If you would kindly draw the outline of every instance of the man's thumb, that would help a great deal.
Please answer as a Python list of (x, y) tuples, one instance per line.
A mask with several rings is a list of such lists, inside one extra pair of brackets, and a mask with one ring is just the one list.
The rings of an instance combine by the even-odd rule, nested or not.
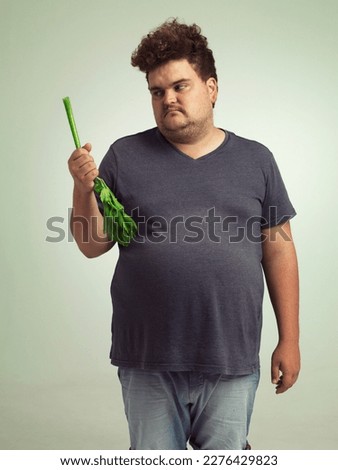
[(90, 143), (86, 143), (82, 148), (86, 149), (89, 153), (90, 152), (92, 148), (92, 145)]

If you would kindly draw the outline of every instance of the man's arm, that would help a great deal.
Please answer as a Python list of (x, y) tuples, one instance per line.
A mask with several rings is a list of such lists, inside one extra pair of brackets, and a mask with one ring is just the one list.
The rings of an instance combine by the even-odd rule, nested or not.
[(279, 336), (278, 344), (272, 355), (271, 366), (271, 377), (272, 383), (276, 384), (276, 394), (282, 393), (289, 389), (296, 382), (300, 368), (299, 335), (299, 287), (297, 257), (291, 233), (290, 223), (286, 222), (285, 224), (262, 230), (263, 240), (262, 244), (263, 252), (262, 264), (272, 304), (276, 317)]
[(94, 179), (99, 175), (93, 157), (90, 155), (91, 145), (87, 144), (81, 148), (74, 151), (69, 159), (68, 164), (70, 172), (74, 178), (73, 207), (70, 225), (72, 233), (80, 250), (86, 257), (91, 258), (97, 257), (108, 251), (113, 246), (115, 242), (110, 241), (107, 236), (103, 231), (103, 217), (99, 210), (94, 192)]

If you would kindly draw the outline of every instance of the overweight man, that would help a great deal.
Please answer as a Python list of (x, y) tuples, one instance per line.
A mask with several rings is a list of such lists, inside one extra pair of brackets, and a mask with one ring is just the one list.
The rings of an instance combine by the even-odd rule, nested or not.
[[(271, 362), (271, 379), (277, 394), (286, 392), (297, 380), (300, 366), (298, 312), (298, 275), (296, 255), (289, 222), (295, 213), (273, 155), (263, 144), (242, 137), (214, 123), (213, 111), (218, 95), (218, 82), (213, 54), (199, 27), (170, 20), (146, 35), (132, 55), (132, 65), (144, 72), (156, 124), (154, 128), (121, 138), (111, 145), (98, 170), (89, 143), (73, 152), (68, 163), (74, 182), (71, 230), (80, 249), (87, 258), (97, 257), (109, 251), (114, 245), (103, 232), (103, 208), (93, 190), (94, 179), (100, 174), (138, 226), (138, 233), (129, 246), (118, 246), (119, 256), (111, 284), (113, 318), (110, 360), (118, 369), (132, 449), (186, 449), (188, 442), (193, 449), (231, 450), (251, 448), (248, 441), (249, 428), (260, 371), (259, 353), (261, 334), (264, 275), (276, 318), (279, 337)], [(127, 82), (124, 94), (131, 92)], [(141, 122), (143, 110), (138, 111)]]

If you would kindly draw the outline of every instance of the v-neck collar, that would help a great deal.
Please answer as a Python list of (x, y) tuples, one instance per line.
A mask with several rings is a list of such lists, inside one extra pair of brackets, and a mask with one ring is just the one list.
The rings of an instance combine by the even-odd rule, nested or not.
[(193, 158), (180, 150), (174, 145), (169, 142), (163, 135), (156, 127), (156, 133), (159, 139), (165, 144), (171, 147), (179, 158), (183, 158), (192, 162), (192, 164), (196, 164), (200, 161), (204, 161), (211, 158), (221, 150), (225, 146), (226, 146), (230, 139), (230, 132), (221, 128), (220, 128), (225, 134), (224, 140), (222, 142), (217, 148), (208, 153), (197, 158)]

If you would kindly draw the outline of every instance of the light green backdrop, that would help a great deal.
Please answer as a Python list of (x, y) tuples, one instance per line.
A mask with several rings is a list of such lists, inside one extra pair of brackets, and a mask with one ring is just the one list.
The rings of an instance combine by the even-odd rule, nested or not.
[[(216, 59), (220, 92), (216, 110), (216, 124), (240, 135), (260, 141), (273, 151), (298, 214), (292, 223), (300, 263), (303, 369), (297, 385), (283, 396), (276, 396), (269, 380), (269, 361), (276, 339), (276, 327), (269, 301), (266, 297), (261, 357), (262, 378), (252, 423), (251, 440), (255, 449), (337, 449), (338, 392), (337, 229), (338, 33), (338, 2), (334, 0), (218, 0), (182, 2), (123, 0), (2, 0), (0, 4), (1, 89), (2, 217), (1, 244), (1, 392), (0, 440), (2, 449), (127, 449), (129, 442), (116, 373), (108, 359), (111, 315), (109, 292), (110, 279), (117, 259), (117, 248), (99, 259), (89, 260), (83, 257), (69, 237), (67, 221), (72, 194), (72, 180), (66, 164), (73, 145), (62, 102), (64, 95), (71, 97), (82, 143), (90, 141), (98, 164), (111, 143), (118, 137), (152, 127), (154, 123), (144, 75), (130, 66), (130, 55), (144, 34), (173, 15), (188, 23), (197, 22), (208, 39)], [(58, 217), (54, 225), (65, 232), (65, 239), (57, 243), (45, 241), (47, 237), (58, 237), (47, 228), (47, 220)]]

